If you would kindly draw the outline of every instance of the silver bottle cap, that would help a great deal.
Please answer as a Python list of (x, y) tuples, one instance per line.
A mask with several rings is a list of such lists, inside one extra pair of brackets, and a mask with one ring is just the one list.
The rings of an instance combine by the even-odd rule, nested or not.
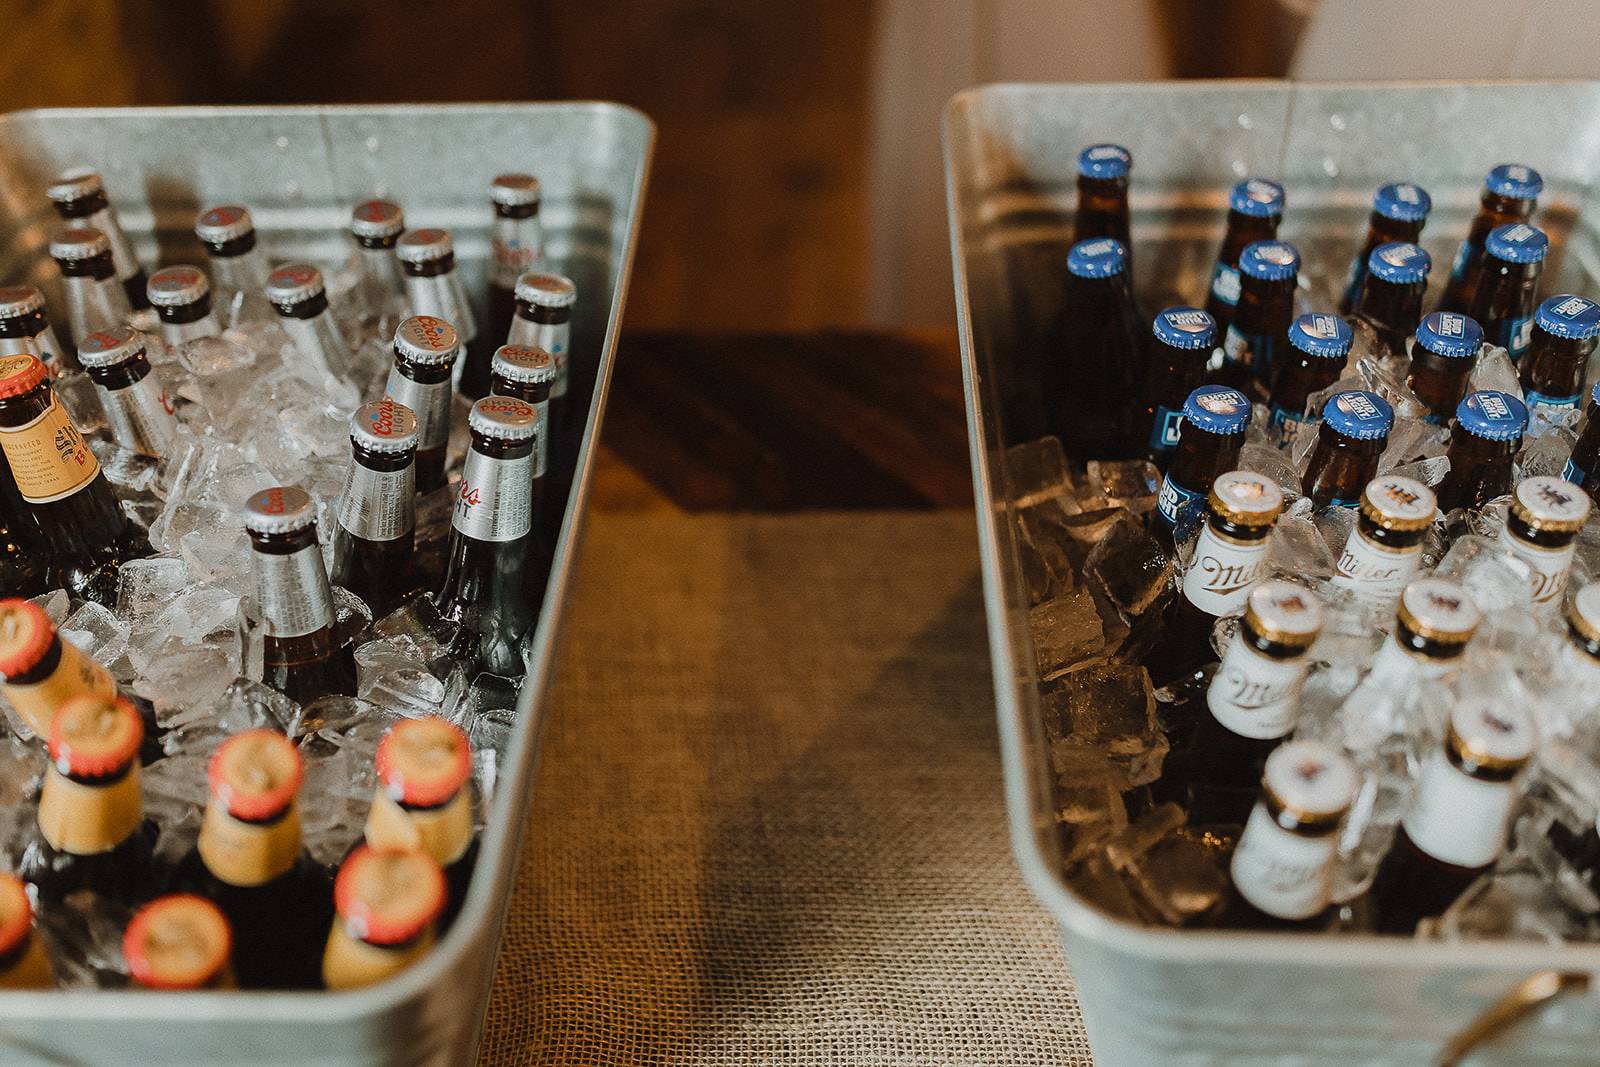
[(260, 491), (247, 498), (244, 507), (244, 524), (247, 531), (264, 535), (290, 533), (312, 526), (315, 522), (315, 505), (311, 496), (301, 488), (293, 486), (279, 486)]
[(491, 396), (476, 401), (471, 410), (468, 422), (470, 431), (495, 439), (506, 441), (520, 441), (532, 439), (537, 434), (538, 418), (538, 409), (525, 402), (511, 397)]
[(75, 227), (58, 232), (50, 241), (49, 252), (52, 258), (61, 261), (78, 261), (110, 253), (110, 245), (107, 236), (99, 230), (91, 227)]
[(83, 338), (78, 347), (79, 361), (85, 368), (97, 368), (113, 366), (127, 361), (145, 352), (145, 343), (141, 334), (130, 327), (122, 325), (92, 333)]
[(275, 305), (293, 305), (313, 298), (324, 293), (324, 284), (321, 271), (313, 265), (302, 263), (292, 263), (276, 268), (269, 274), (264, 290), (269, 301)]
[(524, 206), (535, 205), (540, 202), (540, 184), (537, 178), (526, 174), (512, 173), (495, 176), (490, 186), (490, 196), (493, 203), (505, 206)]
[(1462, 644), (1470, 639), (1481, 620), (1481, 611), (1463, 587), (1447, 578), (1425, 577), (1413, 581), (1402, 590), (1397, 610), (1398, 619), (1408, 629), (1422, 638), (1452, 644)]
[(459, 335), (453, 326), (444, 319), (433, 316), (421, 315), (404, 319), (397, 328), (393, 340), (395, 351), (414, 362), (433, 365), (447, 363), (456, 357), (460, 347)]
[(1312, 644), (1320, 632), (1323, 622), (1323, 608), (1316, 594), (1303, 586), (1279, 579), (1261, 582), (1251, 592), (1247, 601), (1246, 620), (1251, 629), (1268, 641), (1304, 648)]
[(386, 397), (377, 401), (365, 403), (354, 412), (350, 421), (350, 435), (355, 442), (367, 450), (378, 453), (400, 453), (416, 447), (418, 440), (418, 426), (415, 414), (410, 407)]
[(1289, 815), (1298, 826), (1333, 826), (1342, 818), (1353, 802), (1358, 782), (1357, 774), (1350, 760), (1326, 743), (1313, 740), (1294, 740), (1278, 746), (1267, 758), (1263, 776), (1263, 790), (1281, 811)]
[(514, 382), (534, 384), (554, 381), (558, 375), (554, 358), (549, 352), (536, 346), (516, 345), (504, 345), (497, 350), (492, 359), (491, 372)]
[(450, 234), (447, 230), (436, 228), (424, 228), (407, 232), (396, 244), (396, 254), (401, 261), (412, 264), (419, 264), (432, 262), (453, 254), (453, 242)]
[(399, 235), (405, 228), (403, 209), (397, 204), (382, 199), (372, 199), (359, 204), (351, 211), (350, 230), (355, 236), (366, 238), (385, 238)]
[(34, 286), (22, 285), (23, 286), (0, 287), (0, 319), (12, 318), (34, 313), (45, 308), (45, 301), (42, 292)]
[(517, 280), (514, 291), (515, 299), (535, 306), (555, 308), (572, 306), (576, 299), (576, 291), (574, 283), (564, 276), (551, 273), (529, 272), (521, 275)]
[(92, 169), (79, 167), (64, 171), (47, 187), (46, 192), (49, 199), (58, 204), (65, 204), (103, 192), (103, 183), (100, 175)]
[(1536, 744), (1535, 726), (1529, 713), (1518, 705), (1482, 696), (1469, 696), (1455, 706), (1449, 716), (1446, 744), (1457, 758), (1475, 768), (1501, 772), (1514, 771), (1526, 763), (1532, 755)]
[(194, 231), (201, 240), (209, 244), (221, 244), (248, 235), (254, 231), (253, 221), (248, 209), (240, 205), (220, 205), (205, 210), (197, 218)]
[(1533, 529), (1561, 533), (1574, 532), (1582, 528), (1588, 517), (1591, 507), (1590, 497), (1578, 487), (1558, 477), (1545, 475), (1525, 478), (1517, 484), (1513, 494), (1511, 513)]
[(191, 305), (205, 298), (210, 290), (209, 282), (204, 272), (192, 265), (174, 265), (157, 271), (148, 278), (147, 295), (151, 304), (164, 307), (178, 307)]

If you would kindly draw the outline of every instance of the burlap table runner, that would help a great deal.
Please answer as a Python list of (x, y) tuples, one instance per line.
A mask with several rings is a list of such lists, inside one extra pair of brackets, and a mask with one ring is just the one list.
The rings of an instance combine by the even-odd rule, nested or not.
[(582, 561), (482, 1048), (485, 1064), (1088, 1064), (1088, 1048), (1053, 924), (1028, 895), (1009, 854), (971, 513), (681, 517), (594, 515)]

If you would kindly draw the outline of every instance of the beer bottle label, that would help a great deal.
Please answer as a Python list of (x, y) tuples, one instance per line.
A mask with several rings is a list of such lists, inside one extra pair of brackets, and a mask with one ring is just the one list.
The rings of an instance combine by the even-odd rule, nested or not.
[(0, 357), (17, 354), (32, 354), (38, 357), (45, 366), (48, 376), (53, 380), (60, 378), (65, 369), (58, 345), (53, 342), (53, 331), (47, 328), (35, 337), (0, 337)]
[(1267, 538), (1245, 544), (1225, 540), (1216, 536), (1208, 525), (1202, 529), (1191, 566), (1185, 573), (1182, 586), (1185, 597), (1197, 608), (1213, 616), (1225, 615), (1240, 608), (1247, 598), (1251, 587), (1267, 575)]
[(139, 769), (136, 761), (121, 778), (107, 784), (89, 784), (75, 781), (52, 769), (46, 773), (37, 814), (38, 827), (42, 836), (57, 851), (77, 855), (95, 855), (113, 850), (132, 834), (142, 819)]
[(1501, 542), (1510, 551), (1528, 564), (1533, 573), (1531, 577), (1532, 599), (1535, 606), (1545, 606), (1559, 603), (1567, 588), (1571, 565), (1576, 549), (1575, 540), (1563, 546), (1553, 547), (1536, 546), (1520, 540), (1511, 533), (1508, 525), (1502, 529)]
[(49, 406), (43, 413), (22, 426), (0, 426), (0, 444), (22, 496), (30, 503), (47, 503), (68, 497), (87, 486), (100, 471), (97, 461), (58, 398), (52, 392)]
[(1177, 410), (1158, 404), (1155, 408), (1148, 445), (1152, 451), (1160, 453), (1170, 453), (1177, 445), (1182, 415), (1181, 408)]
[(529, 454), (512, 459), (497, 459), (485, 456), (472, 448), (468, 454), (452, 518), (453, 528), (466, 537), (481, 541), (502, 542), (514, 540), (527, 535), (531, 529), (532, 503), (533, 455)]
[(541, 258), (539, 221), (536, 215), (525, 219), (510, 219), (497, 217), (491, 236), (491, 283), (500, 289), (513, 290), (520, 275), (534, 268)]
[(1332, 507), (1351, 508), (1358, 508), (1360, 504), (1359, 498), (1350, 498), (1334, 497), (1329, 500), (1328, 506)]
[(370, 541), (389, 541), (403, 537), (413, 530), (415, 519), (415, 466), (410, 463), (397, 471), (376, 471), (357, 461), (351, 461), (338, 511), (338, 523), (351, 535)]
[(335, 614), (330, 587), (319, 546), (313, 544), (291, 553), (274, 554), (257, 551), (253, 553), (257, 570), (259, 600), (267, 635), (277, 638), (290, 638), (306, 636), (333, 625)]
[(1514, 783), (1487, 781), (1469, 776), (1452, 765), (1441, 748), (1429, 756), (1421, 774), (1415, 801), (1401, 822), (1412, 842), (1436, 860), (1474, 869), (1492, 863), (1503, 849), (1516, 794)]
[(1236, 735), (1254, 739), (1272, 739), (1286, 736), (1295, 726), (1300, 690), (1308, 664), (1304, 655), (1285, 660), (1263, 655), (1240, 636), (1230, 643), (1207, 692), (1207, 705), (1217, 722)]
[(1240, 295), (1241, 277), (1239, 269), (1219, 260), (1215, 265), (1211, 287), (1212, 294), (1220, 301), (1229, 306), (1236, 306)]
[(1274, 821), (1264, 805), (1258, 804), (1253, 808), (1231, 862), (1230, 871), (1235, 887), (1247, 901), (1261, 911), (1281, 919), (1293, 921), (1311, 917), (1326, 907), (1331, 895), (1333, 864), (1338, 835), (1304, 836), (1284, 829)]
[(335, 918), (323, 958), (322, 973), (326, 987), (334, 990), (359, 988), (382, 981), (404, 970), (430, 950), (435, 940), (435, 935), (431, 926), (417, 939), (399, 946), (379, 946), (360, 941), (350, 935), (344, 922)]
[(1239, 330), (1236, 325), (1230, 324), (1224, 340), (1223, 347), (1226, 361), (1238, 364), (1249, 365), (1255, 339)]
[(299, 854), (301, 841), (301, 825), (298, 805), (294, 804), (279, 818), (263, 823), (253, 823), (231, 817), (220, 802), (214, 800), (207, 806), (198, 841), (200, 855), (210, 873), (227, 884), (242, 887), (263, 885), (287, 873), (293, 866)]
[[(463, 348), (476, 337), (476, 322), (461, 290), (459, 280), (453, 271), (429, 277), (406, 276), (405, 280), (407, 300), (412, 315), (441, 318), (455, 327)], [(459, 375), (465, 353), (456, 360), (455, 373)]]
[(1539, 407), (1554, 408), (1575, 408), (1579, 405), (1580, 394), (1575, 393), (1568, 396), (1555, 396), (1528, 389), (1524, 394), (1524, 402), (1530, 412)]
[(1269, 429), (1279, 429), (1290, 423), (1303, 423), (1309, 421), (1303, 411), (1294, 411), (1276, 404), (1271, 404), (1269, 414)]
[(1157, 503), (1157, 512), (1160, 519), (1173, 532), (1175, 541), (1183, 541), (1193, 531), (1204, 508), (1204, 495), (1177, 484), (1170, 476), (1163, 480)]
[(514, 319), (508, 335), (508, 344), (543, 348), (551, 354), (555, 363), (556, 375), (549, 394), (552, 399), (564, 396), (568, 388), (569, 370), (569, 354), (571, 325), (570, 320), (556, 323), (534, 323), (518, 315)]
[(1421, 543), (1400, 549), (1383, 546), (1364, 537), (1358, 529), (1352, 529), (1338, 562), (1332, 584), (1338, 587), (1349, 589), (1364, 599), (1381, 600), (1397, 597), (1419, 568), (1422, 550)]
[(425, 384), (416, 382), (395, 368), (391, 370), (385, 390), (386, 396), (412, 409), (417, 419), (419, 450), (427, 450), (444, 446), (448, 441), (452, 387), (450, 379), (435, 383)]
[(1459, 282), (1464, 279), (1468, 266), (1469, 261), (1473, 253), (1473, 243), (1468, 240), (1461, 243), (1452, 263), (1450, 281)]
[(147, 456), (159, 457), (169, 452), (175, 433), (174, 407), (153, 370), (134, 384), (121, 389), (109, 390), (97, 386), (96, 391), (101, 400), (114, 439), (123, 447)]
[(472, 841), (472, 810), (468, 789), (462, 788), (451, 801), (436, 807), (407, 810), (380, 786), (375, 792), (364, 830), (364, 839), (373, 848), (420, 848), (427, 852), (443, 867), (448, 867), (466, 852)]
[(119, 282), (125, 282), (139, 273), (139, 264), (126, 237), (107, 206), (89, 215), (80, 225), (100, 230), (106, 237), (111, 250), (115, 276)]
[(1514, 362), (1519, 360), (1530, 344), (1534, 319), (1531, 316), (1507, 320), (1501, 324), (1494, 342), (1506, 348), (1510, 357)]
[(1582, 486), (1587, 477), (1587, 471), (1580, 467), (1569, 457), (1564, 466), (1561, 477), (1565, 480), (1576, 485)]
[(1455, 658), (1442, 659), (1408, 651), (1400, 645), (1393, 634), (1384, 640), (1374, 658), (1368, 679), (1375, 684), (1397, 686), (1414, 677), (1419, 677), (1428, 680), (1437, 680), (1448, 674), (1459, 660)]
[(39, 738), (48, 738), (55, 710), (69, 699), (83, 695), (114, 696), (117, 690), (115, 682), (105, 668), (65, 639), (60, 639), (61, 652), (56, 669), (46, 678), (31, 684), (7, 683), (0, 687), (12, 705)]

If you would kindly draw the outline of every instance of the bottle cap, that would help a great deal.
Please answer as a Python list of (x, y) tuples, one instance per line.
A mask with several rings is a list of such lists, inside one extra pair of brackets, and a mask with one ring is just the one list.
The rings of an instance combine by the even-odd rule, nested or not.
[(471, 431), (501, 441), (522, 441), (536, 437), (538, 426), (538, 409), (532, 405), (513, 397), (493, 396), (480, 399), (474, 403), (467, 422)]
[(1208, 349), (1214, 346), (1216, 327), (1214, 319), (1204, 310), (1186, 306), (1174, 306), (1164, 310), (1155, 317), (1153, 324), (1153, 334), (1160, 342), (1173, 348), (1184, 350), (1197, 350)]
[(1431, 269), (1431, 256), (1419, 246), (1408, 242), (1392, 242), (1376, 247), (1369, 256), (1368, 269), (1371, 274), (1383, 281), (1395, 284), (1412, 284), (1425, 281)]
[(504, 206), (526, 206), (535, 205), (540, 202), (540, 184), (537, 178), (527, 174), (510, 173), (496, 176), (491, 183), (489, 192), (492, 203)]
[(398, 204), (383, 199), (372, 199), (360, 203), (352, 209), (349, 227), (354, 236), (365, 238), (386, 238), (396, 236), (403, 232), (405, 224), (403, 210)]
[(303, 760), (297, 748), (281, 733), (265, 728), (249, 730), (227, 738), (215, 751), (208, 765), (208, 783), (211, 795), (234, 818), (249, 821), (261, 821), (277, 817), (295, 800), (303, 777)]
[(1131, 169), (1131, 155), (1127, 149), (1121, 146), (1109, 143), (1090, 145), (1081, 151), (1078, 158), (1078, 170), (1080, 175), (1095, 179), (1114, 179), (1126, 177)]
[(1521, 400), (1504, 392), (1485, 390), (1468, 394), (1458, 405), (1456, 412), (1456, 424), (1465, 431), (1488, 441), (1508, 441), (1520, 438), (1526, 429), (1529, 418), (1528, 410)]
[(1331, 359), (1345, 359), (1353, 344), (1352, 328), (1341, 318), (1335, 314), (1314, 312), (1301, 315), (1291, 324), (1288, 335), (1291, 345), (1310, 356)]
[(453, 242), (449, 231), (437, 228), (425, 228), (407, 232), (396, 244), (396, 254), (401, 261), (410, 264), (420, 264), (437, 261), (453, 254)]
[(1400, 475), (1389, 474), (1377, 477), (1368, 483), (1363, 492), (1360, 504), (1360, 512), (1378, 527), (1396, 532), (1409, 532), (1424, 529), (1432, 523), (1437, 509), (1437, 498), (1432, 490), (1420, 481)]
[(44, 309), (46, 305), (42, 292), (38, 288), (28, 285), (0, 287), (0, 319), (8, 319), (30, 314)]
[(1454, 312), (1438, 311), (1425, 316), (1417, 328), (1415, 335), (1417, 343), (1427, 351), (1445, 358), (1475, 358), (1482, 346), (1483, 334), (1481, 326), (1469, 316)]
[(1506, 262), (1516, 264), (1542, 263), (1548, 251), (1548, 238), (1542, 230), (1526, 223), (1519, 222), (1499, 226), (1491, 231), (1485, 244), (1488, 255)]
[(43, 363), (35, 356), (25, 352), (0, 358), (0, 400), (25, 395), (46, 380), (47, 373)]
[(1229, 206), (1232, 211), (1249, 217), (1266, 218), (1281, 216), (1284, 209), (1284, 188), (1280, 183), (1264, 179), (1248, 178), (1235, 184), (1230, 191)]
[(418, 423), (414, 411), (409, 407), (387, 396), (379, 400), (363, 404), (352, 415), (350, 421), (350, 434), (354, 442), (370, 452), (387, 454), (400, 453), (416, 447), (419, 439)]
[(240, 205), (229, 204), (212, 207), (202, 212), (197, 218), (194, 231), (201, 241), (211, 245), (220, 245), (254, 232), (253, 220), (248, 209)]
[(1386, 184), (1377, 190), (1373, 203), (1374, 211), (1381, 216), (1395, 221), (1412, 222), (1425, 220), (1431, 210), (1431, 197), (1421, 186), (1408, 182)]
[(24, 674), (38, 665), (49, 651), (56, 633), (53, 623), (41, 607), (29, 600), (18, 598), (0, 599), (0, 682)]
[(1127, 260), (1126, 248), (1117, 239), (1101, 237), (1079, 242), (1071, 248), (1068, 258), (1068, 269), (1075, 276), (1093, 279), (1109, 278), (1121, 274), (1126, 270)]
[(32, 928), (32, 907), (23, 882), (14, 875), (0, 872), (0, 956), (16, 951), (29, 935)]
[(91, 168), (75, 168), (63, 172), (46, 187), (46, 195), (53, 203), (66, 204), (103, 192), (103, 183), (100, 175)]
[(1231, 388), (1213, 385), (1199, 387), (1190, 393), (1184, 404), (1183, 411), (1184, 423), (1204, 432), (1219, 435), (1231, 435), (1244, 432), (1250, 421), (1252, 413), (1250, 402), (1240, 391)]
[(350, 936), (373, 945), (398, 945), (417, 939), (441, 913), (446, 901), (446, 881), (438, 863), (422, 849), (375, 849), (362, 844), (344, 861), (335, 880), (334, 901), (338, 915)]
[(1286, 242), (1273, 240), (1254, 242), (1246, 247), (1240, 257), (1239, 268), (1244, 275), (1260, 280), (1275, 281), (1296, 278), (1300, 265), (1300, 256), (1295, 246)]
[(313, 265), (304, 263), (291, 263), (276, 268), (269, 273), (264, 289), (265, 295), (270, 302), (280, 308), (297, 304), (323, 294), (325, 290), (321, 271)]
[(142, 334), (128, 326), (122, 325), (94, 332), (84, 337), (78, 347), (79, 361), (86, 368), (98, 368), (114, 366), (144, 354), (146, 349)]
[(1447, 750), (1468, 774), (1479, 769), (1504, 774), (1513, 773), (1529, 760), (1535, 748), (1535, 727), (1528, 712), (1515, 704), (1472, 694), (1459, 702), (1450, 712), (1446, 741)]
[(465, 783), (471, 770), (471, 750), (465, 733), (457, 726), (441, 718), (428, 717), (398, 721), (383, 737), (376, 754), (376, 768), (379, 779), (387, 795), (396, 802), (412, 807), (436, 807), (454, 798)]
[(262, 490), (250, 496), (244, 503), (244, 526), (248, 532), (264, 535), (280, 534), (298, 531), (314, 525), (316, 517), (314, 500), (303, 489), (293, 486), (280, 486)]
[(1516, 486), (1512, 495), (1511, 513), (1533, 530), (1560, 533), (1576, 532), (1583, 527), (1591, 509), (1591, 500), (1580, 488), (1558, 477), (1545, 475), (1523, 478)]
[(396, 329), (393, 344), (396, 353), (420, 364), (435, 365), (449, 362), (457, 356), (460, 346), (459, 334), (450, 323), (436, 316), (418, 315), (403, 320)]
[(516, 300), (540, 307), (554, 308), (567, 307), (575, 304), (576, 292), (574, 282), (562, 275), (544, 272), (528, 272), (519, 276), (514, 286), (514, 296)]
[(1570, 627), (1586, 641), (1600, 642), (1600, 583), (1592, 582), (1582, 587), (1567, 603), (1567, 616)]
[(60, 231), (53, 236), (49, 245), (49, 254), (55, 260), (73, 262), (111, 253), (108, 237), (100, 230), (90, 227), (75, 227)]
[(1327, 401), (1322, 412), (1324, 424), (1335, 431), (1353, 440), (1378, 440), (1387, 437), (1393, 425), (1394, 413), (1390, 404), (1375, 393), (1362, 390), (1348, 390), (1336, 394)]
[(83, 778), (99, 778), (114, 775), (122, 771), (137, 757), (143, 738), (143, 724), (133, 705), (124, 698), (99, 695), (84, 695), (68, 699), (58, 708), (51, 722), (48, 753), (60, 774)]
[(553, 356), (547, 351), (536, 346), (520, 345), (505, 345), (497, 349), (492, 359), (491, 372), (510, 381), (525, 383), (535, 383), (553, 382), (557, 376), (556, 364)]
[(162, 307), (175, 307), (192, 305), (209, 294), (210, 288), (207, 276), (199, 268), (188, 265), (174, 265), (159, 270), (150, 276), (147, 285), (147, 296), (151, 304)]
[(1350, 760), (1326, 743), (1314, 740), (1294, 740), (1277, 746), (1267, 758), (1261, 786), (1277, 818), (1289, 822), (1288, 829), (1332, 828), (1340, 822), (1353, 802), (1357, 790), (1358, 776)]
[(1413, 633), (1423, 638), (1449, 644), (1465, 644), (1472, 636), (1481, 620), (1481, 612), (1464, 588), (1453, 581), (1435, 577), (1423, 577), (1410, 582), (1401, 593), (1397, 610), (1398, 621)]
[(1536, 312), (1536, 322), (1539, 327), (1553, 336), (1564, 339), (1586, 340), (1600, 335), (1600, 304), (1583, 297), (1571, 294), (1562, 294), (1549, 297), (1540, 304)]
[(1323, 609), (1320, 601), (1314, 593), (1303, 586), (1279, 579), (1259, 583), (1248, 595), (1245, 617), (1246, 624), (1263, 639), (1301, 649), (1308, 648), (1316, 640), (1323, 623)]
[(1211, 512), (1224, 520), (1241, 526), (1254, 527), (1271, 526), (1284, 509), (1282, 491), (1276, 481), (1254, 472), (1240, 470), (1224, 473), (1216, 478), (1208, 494), (1208, 505)]
[(123, 939), (123, 954), (130, 976), (139, 986), (159, 990), (193, 990), (212, 985), (228, 964), (232, 950), (232, 932), (229, 922), (215, 903), (195, 894), (172, 894), (155, 899), (141, 908), (129, 923)]
[(1501, 164), (1492, 169), (1485, 178), (1485, 188), (1493, 194), (1512, 199), (1529, 200), (1534, 199), (1541, 193), (1543, 184), (1541, 174), (1532, 168), (1517, 164)]

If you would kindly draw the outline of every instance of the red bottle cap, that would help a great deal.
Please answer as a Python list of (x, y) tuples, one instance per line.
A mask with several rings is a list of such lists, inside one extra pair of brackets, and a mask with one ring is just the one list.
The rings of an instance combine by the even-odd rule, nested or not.
[(438, 717), (403, 720), (391, 728), (381, 741), (376, 754), (376, 770), (386, 793), (397, 802), (413, 807), (432, 807), (444, 804), (456, 795), (465, 783), (471, 768), (470, 745), (465, 734), (458, 726)]
[(27, 394), (45, 380), (46, 371), (42, 362), (34, 355), (23, 353), (0, 358), (0, 399), (10, 398)]
[(152, 901), (137, 912), (126, 929), (123, 941), (123, 956), (131, 978), (142, 987), (159, 990), (193, 990), (211, 985), (229, 962), (232, 946), (231, 926), (216, 904), (194, 894), (171, 894)]
[(419, 849), (375, 849), (362, 844), (343, 862), (334, 885), (334, 907), (350, 936), (373, 945), (399, 945), (416, 939), (436, 920), (446, 903), (446, 882), (439, 864), (427, 853)]
[(54, 625), (42, 608), (31, 601), (18, 598), (0, 599), (0, 681), (24, 674), (38, 665), (48, 651), (55, 635)]
[(23, 943), (31, 931), (32, 923), (32, 907), (23, 882), (17, 876), (0, 872), (0, 955), (11, 953)]
[(229, 738), (218, 747), (208, 765), (208, 782), (211, 794), (235, 818), (250, 821), (271, 819), (285, 810), (297, 795), (304, 773), (303, 759), (292, 743), (282, 734), (265, 728), (246, 731)]
[(49, 746), (51, 759), (60, 773), (81, 778), (98, 778), (113, 775), (123, 770), (136, 758), (143, 738), (143, 724), (133, 705), (124, 698), (85, 695), (70, 699), (60, 706), (52, 722)]

